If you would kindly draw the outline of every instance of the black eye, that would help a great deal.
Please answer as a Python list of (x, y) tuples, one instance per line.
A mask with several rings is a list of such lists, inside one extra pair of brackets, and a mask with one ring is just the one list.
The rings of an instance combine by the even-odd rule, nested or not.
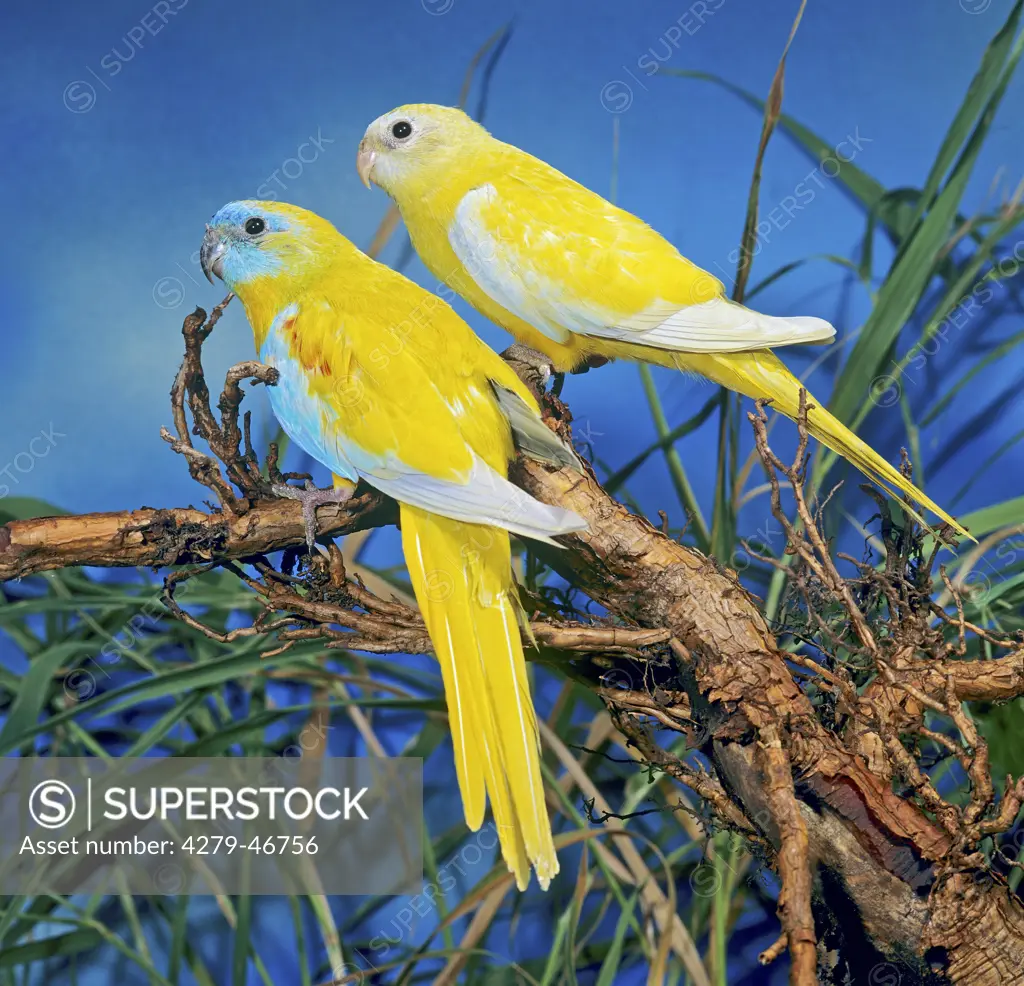
[(246, 233), (250, 235), (258, 235), (264, 231), (266, 225), (264, 220), (258, 217), (254, 217), (247, 220), (244, 227)]
[(411, 124), (403, 120), (397, 122), (392, 126), (391, 131), (394, 137), (398, 139), (406, 139), (412, 132), (412, 128)]

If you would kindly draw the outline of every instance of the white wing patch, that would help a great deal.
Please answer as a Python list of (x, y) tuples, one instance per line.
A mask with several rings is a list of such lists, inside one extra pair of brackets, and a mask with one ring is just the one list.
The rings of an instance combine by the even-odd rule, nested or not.
[(374, 464), (361, 472), (372, 485), (395, 499), (456, 520), (499, 527), (536, 540), (549, 541), (551, 536), (586, 529), (587, 523), (574, 512), (542, 503), (511, 483), (479, 458), (474, 456), (473, 466), (464, 483), (458, 483), (414, 471), (393, 459), (384, 467)]
[(603, 327), (592, 334), (611, 339), (631, 342), (656, 348), (682, 352), (739, 352), (794, 344), (831, 342), (835, 335), (835, 328), (826, 320), (810, 317), (775, 317), (762, 314), (723, 298), (719, 298), (678, 309), (666, 302), (657, 301), (648, 309), (616, 325)]
[(497, 303), (556, 342), (563, 343), (569, 339), (569, 331), (547, 313), (543, 296), (550, 287), (518, 262), (515, 248), (495, 235), (485, 224), (480, 213), (483, 206), (497, 198), (498, 194), (493, 185), (487, 184), (467, 193), (456, 208), (453, 222), (448, 232), (450, 245), (471, 278)]
[[(800, 343), (828, 342), (834, 338), (835, 330), (826, 320), (808, 317), (783, 318), (763, 315), (723, 298), (679, 308), (676, 304), (657, 299), (648, 309), (623, 319), (621, 313), (576, 299), (566, 299), (564, 289), (520, 253), (520, 245), (503, 238), (484, 221), (484, 210), (497, 202), (500, 195), (492, 183), (470, 190), (459, 202), (448, 234), (450, 245), (468, 274), (494, 301), (554, 341), (564, 343), (575, 333), (679, 352), (740, 352)], [(531, 237), (541, 237), (548, 242), (558, 239), (557, 230), (536, 228), (523, 232), (526, 247)]]

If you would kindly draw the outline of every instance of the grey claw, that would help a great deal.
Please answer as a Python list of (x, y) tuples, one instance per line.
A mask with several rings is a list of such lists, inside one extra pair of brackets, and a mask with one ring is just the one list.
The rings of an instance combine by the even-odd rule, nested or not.
[(272, 486), (272, 491), (282, 497), (299, 501), (301, 504), (308, 551), (311, 556), (316, 545), (317, 526), (316, 510), (320, 505), (345, 503), (352, 495), (353, 490), (335, 488), (317, 489), (310, 480), (306, 480), (305, 489), (279, 484)]
[(516, 342), (501, 353), (502, 357), (513, 366), (519, 376), (536, 390), (542, 392), (548, 383), (555, 374), (552, 363), (547, 356), (532, 348)]

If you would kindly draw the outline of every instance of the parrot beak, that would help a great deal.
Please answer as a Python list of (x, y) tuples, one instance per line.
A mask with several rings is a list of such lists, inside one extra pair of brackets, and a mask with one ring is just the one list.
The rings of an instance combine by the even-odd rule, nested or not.
[(357, 156), (356, 169), (361, 180), (367, 189), (371, 188), (372, 171), (377, 157), (377, 152), (368, 148), (365, 139), (360, 143)]
[(203, 272), (212, 285), (214, 281), (214, 275), (222, 279), (223, 255), (227, 252), (227, 247), (220, 235), (213, 227), (207, 225), (205, 234), (200, 251), (200, 263)]

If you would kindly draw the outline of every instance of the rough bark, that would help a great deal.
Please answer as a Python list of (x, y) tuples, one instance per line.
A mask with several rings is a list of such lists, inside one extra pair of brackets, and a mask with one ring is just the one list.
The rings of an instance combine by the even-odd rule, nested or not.
[[(1024, 694), (1024, 650), (984, 663), (890, 655), (877, 680), (863, 695), (842, 693), (849, 719), (862, 725), (841, 735), (822, 722), (753, 599), (733, 572), (661, 532), (608, 496), (590, 471), (558, 470), (521, 456), (513, 468), (513, 479), (534, 497), (572, 509), (589, 522), (588, 532), (561, 538), (564, 547), (544, 554), (550, 565), (620, 622), (596, 627), (535, 618), (531, 630), (542, 645), (571, 653), (628, 654), (645, 661), (644, 678), (621, 690), (590, 682), (608, 704), (614, 721), (648, 761), (692, 788), (710, 805), (718, 823), (740, 832), (781, 877), (780, 939), (763, 957), (766, 962), (789, 948), (794, 984), (814, 983), (835, 944), (864, 946), (845, 966), (869, 977), (879, 963), (891, 963), (903, 982), (949, 982), (971, 986), (1024, 982), (1024, 909), (972, 848), (986, 835), (1009, 829), (1024, 800), (1024, 782), (1008, 783), (997, 811), (982, 744), (956, 708), (961, 701), (1007, 699)], [(199, 362), (200, 347), (212, 326), (199, 311), (185, 321), (186, 358), (172, 391), (177, 437), (164, 436), (194, 474), (221, 499), (221, 508), (206, 512), (190, 507), (26, 520), (0, 526), (0, 582), (66, 566), (226, 566), (253, 588), (275, 620), (217, 635), (174, 604), (173, 585), (191, 573), (178, 572), (168, 580), (167, 599), (175, 615), (219, 639), (274, 632), (284, 645), (316, 635), (330, 645), (382, 650), (429, 650), (419, 613), (400, 602), (379, 599), (346, 576), (340, 552), (333, 548), (308, 592), (300, 594), (266, 562), (266, 554), (304, 544), (300, 506), (292, 500), (270, 498), (247, 436), (238, 425), (239, 381), (246, 375), (272, 385), (272, 375), (256, 364), (243, 364), (229, 372), (215, 421)], [(894, 774), (916, 769), (897, 732), (908, 723), (919, 723), (925, 706), (948, 711), (971, 751), (962, 753), (975, 785), (970, 806), (954, 817), (921, 776), (909, 794), (894, 790)], [(342, 507), (324, 506), (318, 512), (321, 533), (333, 536), (395, 521), (394, 504), (368, 492)], [(685, 734), (712, 762), (714, 775), (698, 772), (663, 752), (643, 724), (648, 719)], [(186, 403), (216, 458), (194, 449), (184, 414)], [(567, 434), (568, 409), (549, 399), (550, 424)], [(682, 691), (649, 686), (648, 671), (682, 682)], [(263, 576), (248, 575), (232, 562), (245, 559)], [(857, 628), (868, 650), (875, 645), (866, 624)]]
[[(952, 922), (962, 895), (958, 878), (938, 882), (926, 907), (917, 896), (936, 881), (935, 867), (951, 850), (951, 836), (912, 801), (895, 794), (886, 776), (879, 777), (833, 733), (823, 727), (793, 677), (754, 600), (732, 573), (693, 549), (677, 543), (606, 495), (592, 474), (552, 473), (540, 464), (521, 457), (514, 472), (518, 484), (538, 498), (569, 507), (588, 520), (591, 531), (562, 539), (571, 550), (546, 554), (546, 562), (616, 614), (646, 627), (668, 627), (690, 652), (695, 694), (690, 698), (708, 733), (704, 748), (750, 817), (780, 847), (780, 834), (767, 797), (768, 777), (756, 767), (755, 743), (768, 729), (788, 737), (789, 755), (803, 801), (801, 809), (815, 863), (829, 868), (837, 887), (868, 932), (877, 953), (923, 981), (930, 971), (925, 956), (949, 929), (950, 979), (973, 986), (994, 982), (986, 968), (998, 968), (1003, 983), (1024, 983), (1024, 910), (1002, 881), (988, 877), (971, 891), (970, 903), (986, 919)], [(931, 669), (917, 685), (939, 693), (951, 677), (959, 699), (1020, 696), (1024, 650), (984, 664), (954, 662)], [(993, 959), (977, 963), (969, 957), (976, 951)]]
[[(106, 567), (157, 567), (206, 563), (215, 559), (238, 559), (265, 554), (300, 544), (304, 535), (300, 503), (282, 498), (256, 501), (242, 514), (200, 510), (193, 507), (166, 509), (143, 508), (136, 510), (73, 516), (47, 517), (11, 522), (0, 528), (0, 582), (50, 570), (84, 565)], [(394, 504), (388, 504), (374, 492), (350, 500), (342, 507), (328, 504), (317, 511), (322, 533), (339, 536), (388, 522), (394, 515)]]

